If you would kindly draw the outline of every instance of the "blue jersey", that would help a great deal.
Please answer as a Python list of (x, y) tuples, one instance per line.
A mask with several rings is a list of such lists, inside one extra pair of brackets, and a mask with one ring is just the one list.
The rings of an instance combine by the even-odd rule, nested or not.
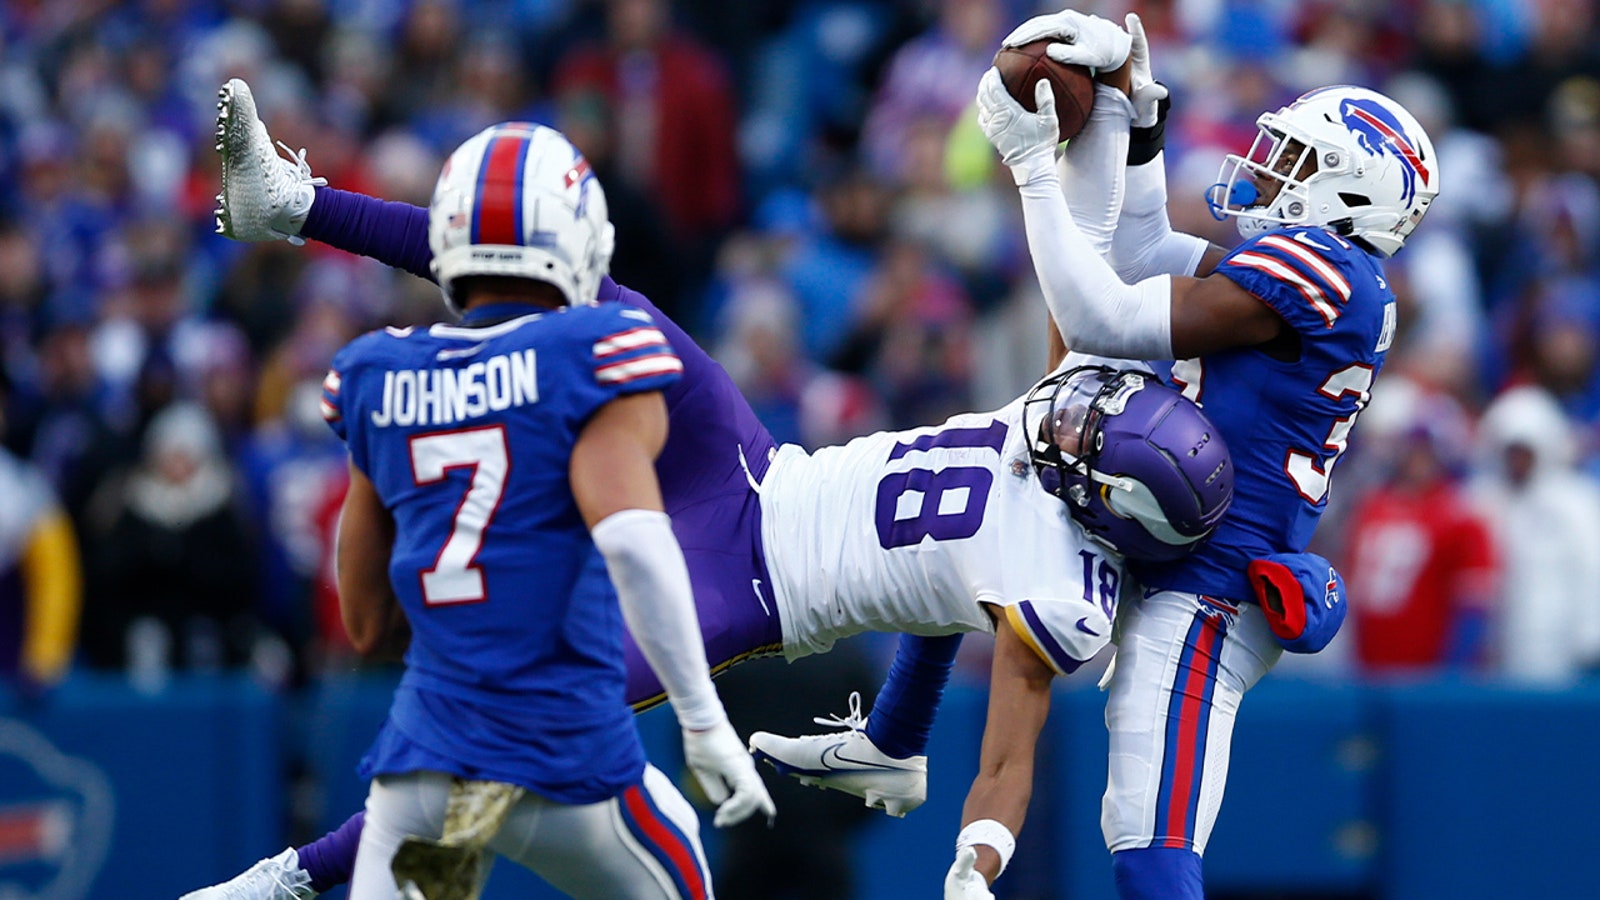
[(352, 463), (370, 479), (396, 524), (388, 577), (413, 631), (403, 678), (382, 734), (362, 766), (368, 776), (426, 768), (519, 784), (560, 803), (589, 803), (609, 798), (641, 777), (644, 761), (631, 711), (624, 701), (623, 625), (614, 589), (573, 498), (567, 473), (573, 447), (587, 421), (601, 406), (622, 395), (663, 389), (681, 377), (681, 362), (646, 312), (619, 303), (536, 313), (522, 306), (474, 309), (463, 324), (374, 331), (355, 340), (337, 355), (325, 385), (323, 414), (348, 446)]
[(1230, 510), (1212, 537), (1190, 557), (1172, 563), (1138, 566), (1137, 573), (1146, 588), (1169, 589), (1241, 600), (1251, 596), (1245, 573), (1249, 561), (1274, 553), (1305, 551), (1327, 501), (1329, 479), (1393, 339), (1396, 322), (1395, 298), (1375, 258), (1346, 240), (1321, 228), (1301, 227), (1274, 231), (1241, 244), (1220, 263), (1217, 271), (1271, 307), (1299, 335), (1301, 351), (1297, 361), (1279, 361), (1254, 348), (1239, 348), (1173, 364), (1170, 383), (1198, 402), (1225, 437), (1235, 465), (1235, 494)]

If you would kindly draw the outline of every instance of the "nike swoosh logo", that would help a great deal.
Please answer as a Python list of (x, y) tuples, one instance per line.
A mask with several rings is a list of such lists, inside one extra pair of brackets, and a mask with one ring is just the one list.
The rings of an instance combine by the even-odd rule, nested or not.
[(897, 771), (903, 768), (899, 766), (851, 758), (842, 753), (841, 749), (847, 745), (844, 741), (829, 746), (823, 750), (820, 756), (821, 763), (825, 769), (834, 771), (865, 768), (870, 768)]
[(1078, 630), (1091, 636), (1100, 636), (1098, 632), (1092, 629), (1087, 626), (1087, 617), (1081, 617), (1075, 624)]
[(1292, 236), (1296, 240), (1307, 245), (1326, 252), (1331, 252), (1331, 248), (1322, 245), (1317, 243), (1313, 240), (1304, 232), (1298, 232)]
[(757, 578), (752, 578), (752, 585), (757, 598), (761, 605), (765, 615), (770, 617), (771, 613), (765, 600), (761, 587), (761, 579)]

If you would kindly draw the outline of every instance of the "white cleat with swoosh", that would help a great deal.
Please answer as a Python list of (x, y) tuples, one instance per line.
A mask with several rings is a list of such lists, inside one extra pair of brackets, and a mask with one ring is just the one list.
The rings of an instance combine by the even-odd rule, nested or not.
[(901, 759), (888, 756), (876, 747), (865, 732), (866, 721), (860, 714), (860, 694), (853, 692), (850, 697), (850, 715), (843, 718), (836, 716), (815, 718), (816, 723), (845, 729), (828, 734), (788, 737), (762, 732), (751, 734), (749, 750), (759, 760), (766, 761), (782, 774), (792, 775), (805, 785), (841, 791), (864, 799), (868, 807), (884, 809), (891, 816), (900, 817), (924, 803), (927, 786), (927, 756), (919, 755)]

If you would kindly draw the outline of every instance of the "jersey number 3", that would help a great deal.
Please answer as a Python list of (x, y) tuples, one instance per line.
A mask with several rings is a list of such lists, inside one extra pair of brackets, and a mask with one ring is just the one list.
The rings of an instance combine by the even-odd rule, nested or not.
[(509, 467), (509, 459), (504, 426), (494, 426), (421, 435), (410, 438), (410, 460), (415, 484), (426, 485), (443, 481), (452, 469), (471, 468), (471, 483), (457, 506), (452, 519), (451, 530), (432, 567), (420, 572), (421, 594), (427, 606), (479, 602), (486, 598), (483, 570), (474, 563), (503, 494)]
[[(878, 482), (875, 510), (875, 523), (881, 546), (885, 549), (917, 545), (924, 540), (954, 540), (972, 537), (980, 529), (993, 478), (991, 468), (983, 466), (947, 466), (938, 469), (918, 468), (888, 474)], [(1005, 423), (996, 420), (987, 427), (949, 428), (897, 444), (888, 456), (891, 462), (913, 451), (932, 451), (939, 448), (960, 449), (988, 448), (998, 454), (1003, 448), (1007, 430)]]
[(1318, 394), (1338, 402), (1348, 396), (1354, 398), (1355, 410), (1347, 416), (1335, 419), (1323, 444), (1322, 451), (1330, 453), (1324, 461), (1314, 454), (1292, 449), (1287, 452), (1284, 465), (1285, 471), (1302, 497), (1312, 504), (1321, 502), (1326, 496), (1331, 475), (1334, 465), (1347, 448), (1350, 432), (1359, 413), (1367, 404), (1375, 374), (1371, 365), (1353, 364), (1335, 372), (1319, 387)]

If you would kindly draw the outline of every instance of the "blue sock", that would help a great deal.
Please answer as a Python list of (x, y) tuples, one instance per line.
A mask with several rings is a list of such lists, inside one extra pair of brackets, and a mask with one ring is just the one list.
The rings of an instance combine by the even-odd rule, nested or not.
[(314, 200), (301, 231), (301, 237), (318, 240), (340, 250), (371, 258), (429, 280), (433, 280), (429, 264), (433, 256), (428, 241), (428, 211), (405, 203), (386, 201), (361, 194), (317, 186)]
[(300, 865), (310, 876), (312, 889), (320, 893), (325, 892), (335, 886), (349, 882), (352, 875), (361, 832), (364, 822), (364, 810), (352, 816), (336, 830), (313, 842), (297, 849)]
[(1144, 848), (1115, 852), (1112, 857), (1116, 889), (1119, 900), (1204, 900), (1201, 857), (1189, 849), (1163, 848)]
[(925, 753), (937, 708), (950, 675), (961, 638), (960, 634), (935, 637), (902, 635), (889, 673), (874, 702), (866, 730), (867, 735), (878, 749), (893, 758), (904, 758)]

